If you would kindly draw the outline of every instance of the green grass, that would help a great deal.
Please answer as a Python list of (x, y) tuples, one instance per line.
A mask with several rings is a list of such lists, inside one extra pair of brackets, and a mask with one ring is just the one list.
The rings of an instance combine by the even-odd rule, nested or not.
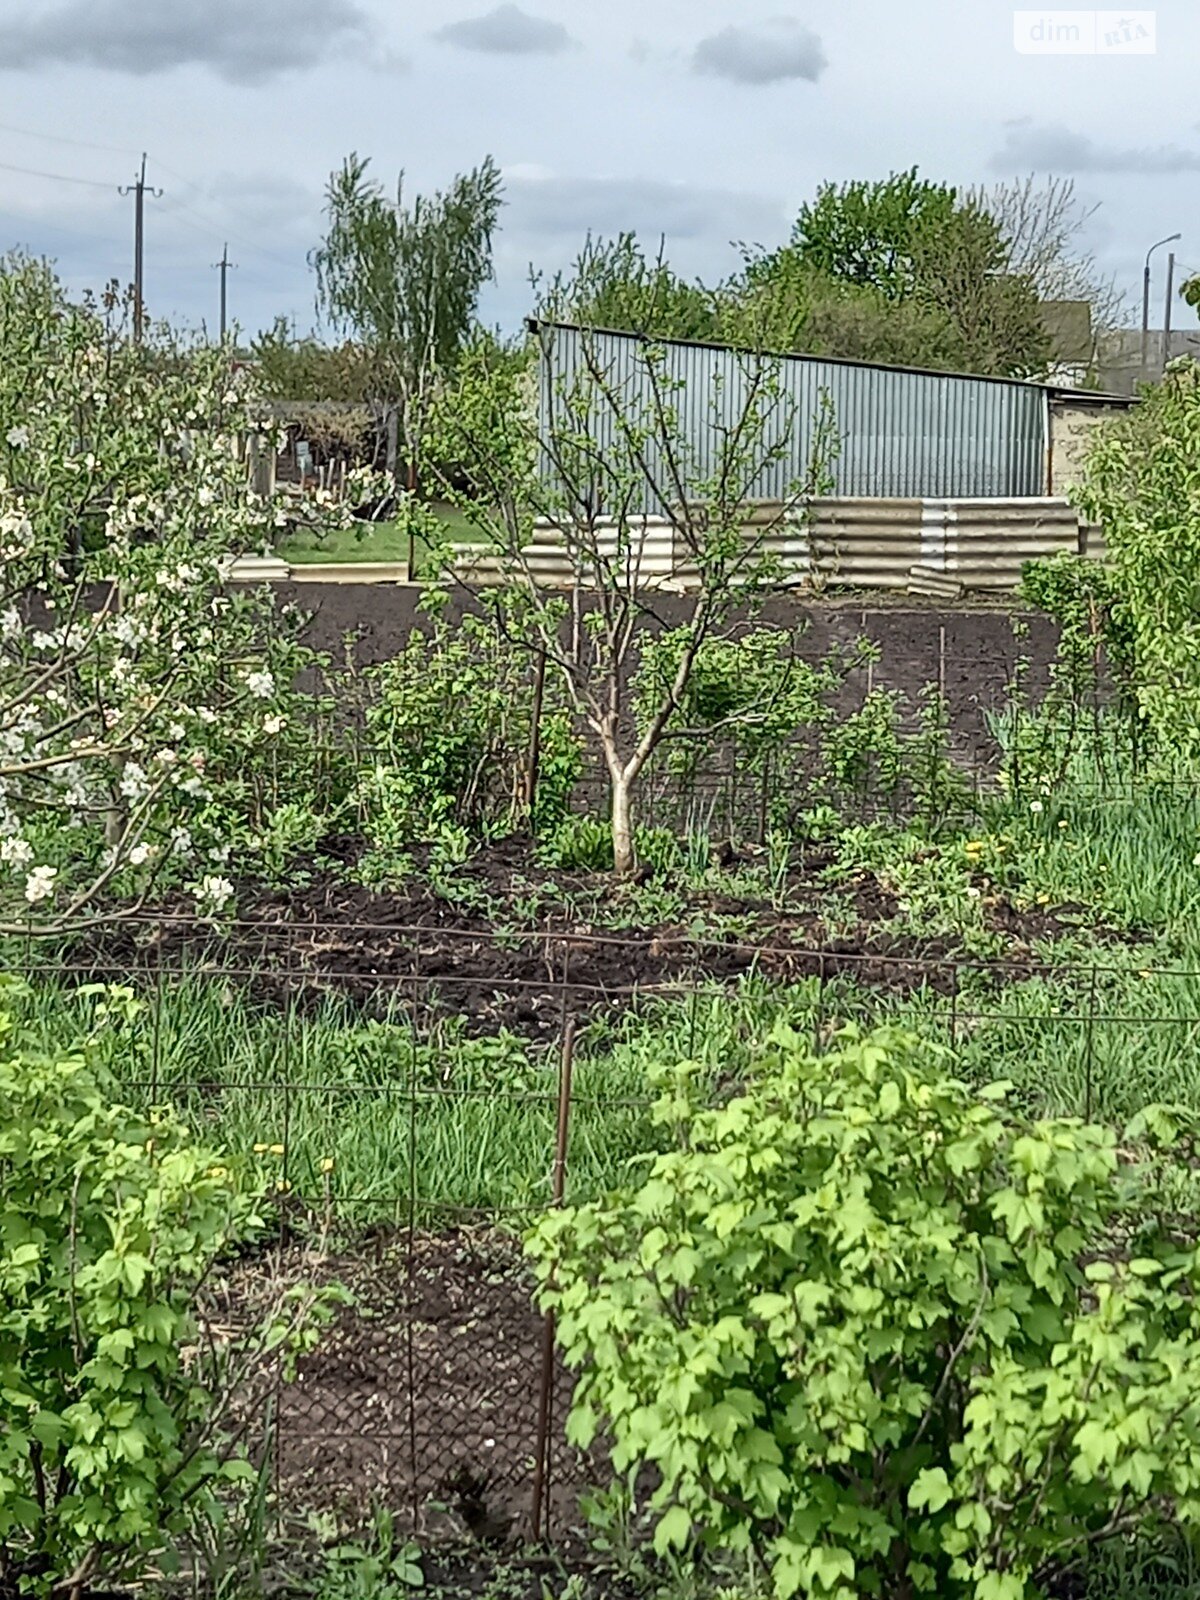
[[(120, 1095), (133, 1105), (174, 1104), (202, 1137), (219, 1143), (228, 1154), (257, 1159), (296, 1194), (315, 1203), (326, 1195), (322, 1163), (334, 1162), (328, 1186), (338, 1207), (368, 1211), (363, 1221), (405, 1220), (411, 1198), (422, 1213), (441, 1207), (497, 1213), (540, 1207), (549, 1201), (557, 1114), (558, 1060), (513, 1037), (469, 1039), (447, 1027), (431, 1040), (417, 1041), (406, 1022), (368, 1021), (336, 1001), (313, 1015), (289, 1015), (210, 975), (196, 973), (167, 979), (144, 993), (142, 1012), (132, 1024), (100, 1032), (99, 1054)], [(593, 1043), (585, 1031), (577, 1054), (569, 1163), (570, 1193), (578, 1199), (598, 1193), (649, 1143), (645, 1046), (638, 1038)], [(51, 1048), (77, 1040), (93, 1027), (95, 1000), (52, 981), (38, 980), (15, 1002), (18, 1025), (34, 1047)]]
[[(353, 529), (334, 532), (320, 540), (308, 532), (296, 533), (279, 545), (279, 555), (293, 564), (337, 564), (353, 562), (406, 562), (409, 554), (408, 531), (393, 520), (376, 523), (360, 523)], [(438, 501), (434, 506), (449, 539), (458, 542), (479, 542), (479, 532), (457, 508)], [(431, 566), (431, 551), (419, 538), (416, 542), (416, 566), (419, 576)]]
[[(656, 1067), (698, 1058), (712, 1078), (728, 1082), (747, 1067), (754, 1044), (782, 1019), (818, 1041), (845, 1021), (899, 1020), (944, 1042), (973, 1081), (1011, 1080), (1021, 1101), (1036, 1110), (1124, 1121), (1152, 1101), (1179, 1100), (1200, 1110), (1200, 803), (1191, 791), (1160, 782), (1101, 799), (1089, 770), (1071, 771), (1043, 798), (997, 797), (969, 829), (932, 841), (899, 830), (849, 829), (821, 907), (842, 893), (838, 876), (876, 870), (909, 905), (889, 928), (898, 935), (921, 937), (942, 928), (985, 957), (1012, 943), (986, 928), (973, 873), (1019, 907), (1078, 905), (1077, 927), (1040, 944), (1008, 983), (975, 965), (960, 963), (955, 993), (866, 990), (847, 980), (779, 986), (752, 978), (731, 989), (662, 1001), (584, 1029), (579, 1041), (568, 1171), (569, 1196), (583, 1199), (619, 1182), (629, 1162), (654, 1142), (646, 1110)], [(300, 1194), (316, 1203), (330, 1186), (338, 1204), (402, 1220), (411, 1194), (423, 1210), (440, 1205), (495, 1212), (536, 1207), (548, 1200), (556, 1111), (556, 1056), (512, 1037), (469, 1039), (452, 1023), (417, 1042), (406, 1020), (368, 1021), (352, 1005), (331, 1000), (317, 1013), (285, 1015), (216, 971), (163, 976), (135, 1024), (103, 1045), (122, 1094), (176, 1101), (196, 1127), (234, 1152), (254, 1155), (254, 1145), (284, 1145), (284, 1157), (257, 1153)], [(93, 1004), (50, 976), (36, 978), (21, 1005), (21, 1021), (42, 1044), (72, 1043), (88, 1028)], [(714, 879), (706, 848), (695, 847), (676, 869), (724, 902), (763, 898), (774, 886), (771, 864)], [(669, 878), (629, 893), (628, 919), (643, 926), (682, 914), (677, 882)], [(704, 924), (708, 932), (755, 937), (732, 910)]]

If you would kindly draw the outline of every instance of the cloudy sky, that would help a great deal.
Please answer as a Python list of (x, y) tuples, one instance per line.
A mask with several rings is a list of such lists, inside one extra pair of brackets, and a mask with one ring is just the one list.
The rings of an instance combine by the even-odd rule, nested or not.
[(1138, 311), (1143, 253), (1157, 238), (1180, 229), (1180, 265), (1200, 271), (1200, 138), (1193, 65), (1200, 56), (1200, 7), (1192, 0), (1163, 0), (1154, 14), (1156, 53), (1028, 54), (1015, 49), (1013, 9), (994, 0), (796, 0), (536, 0), (25, 0), (0, 3), (0, 241), (52, 255), (73, 287), (131, 277), (132, 198), (118, 194), (146, 150), (149, 180), (163, 193), (147, 200), (146, 296), (152, 311), (195, 324), (217, 315), (217, 260), (229, 240), (231, 313), (251, 331), (286, 313), (304, 330), (313, 323), (313, 286), (305, 254), (320, 236), (323, 185), (331, 168), (356, 149), (391, 186), (402, 168), (410, 190), (439, 186), (490, 152), (505, 173), (507, 203), (485, 315), (514, 328), (527, 307), (530, 263), (549, 271), (570, 260), (586, 233), (635, 229), (686, 273), (717, 278), (737, 263), (732, 241), (777, 242), (820, 180), (878, 176), (917, 163), (925, 174), (967, 184), (1038, 172), (1071, 175), (1097, 211), (1091, 241)]

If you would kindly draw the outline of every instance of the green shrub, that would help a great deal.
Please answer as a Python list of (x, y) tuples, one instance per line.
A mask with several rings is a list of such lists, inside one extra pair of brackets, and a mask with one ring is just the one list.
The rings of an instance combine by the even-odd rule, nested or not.
[(1002, 1087), (978, 1096), (948, 1074), (943, 1054), (901, 1033), (845, 1034), (825, 1056), (782, 1029), (764, 1046), (745, 1086), (723, 1106), (705, 1105), (693, 1066), (680, 1066), (656, 1110), (675, 1138), (639, 1187), (546, 1217), (529, 1239), (545, 1308), (553, 1310), (568, 1363), (581, 1369), (570, 1433), (583, 1446), (604, 1426), (618, 1472), (657, 1467), (655, 1546), (664, 1553), (698, 1540), (726, 1551), (753, 1553), (770, 1569), (778, 1596), (975, 1596), (979, 1600), (1019, 1600), (1102, 1542), (1200, 1516), (1200, 1259), (1193, 1234), (1154, 1220), (1151, 1166), (1131, 1167), (1111, 1131), (1070, 1120), (1031, 1122), (1005, 1106)]
[[(607, 822), (582, 814), (567, 814), (538, 842), (538, 859), (545, 866), (553, 869), (583, 872), (612, 871), (614, 859), (611, 827)], [(642, 864), (653, 872), (664, 873), (679, 865), (681, 858), (680, 844), (669, 829), (638, 827), (635, 831), (637, 857)]]
[(232, 1441), (232, 1389), (300, 1329), (309, 1308), (291, 1291), (250, 1345), (225, 1344), (204, 1328), (196, 1302), (198, 1288), (230, 1245), (259, 1231), (261, 1186), (204, 1146), (169, 1112), (140, 1115), (115, 1104), (91, 1070), (86, 1047), (42, 1059), (15, 1048), (8, 1016), (0, 1017), (0, 1591), (77, 1596), (84, 1588), (129, 1572), (196, 1516), (216, 1516), (232, 1480), (253, 1475)]
[[(532, 652), (513, 642), (502, 596), (491, 622), (468, 614), (453, 625), (435, 614), (426, 631), (414, 630), (395, 657), (370, 672), (374, 698), (366, 713), (369, 750), (355, 797), (372, 851), (382, 860), (400, 856), (413, 844), (437, 839), (446, 826), (465, 828), (472, 839), (495, 837), (523, 820), (531, 733), (536, 697)], [(532, 823), (541, 831), (552, 829), (564, 817), (581, 765), (581, 747), (569, 717), (557, 702), (559, 682), (551, 669), (545, 675), (540, 734), (539, 782)], [(436, 613), (438, 601), (432, 597), (428, 607)]]

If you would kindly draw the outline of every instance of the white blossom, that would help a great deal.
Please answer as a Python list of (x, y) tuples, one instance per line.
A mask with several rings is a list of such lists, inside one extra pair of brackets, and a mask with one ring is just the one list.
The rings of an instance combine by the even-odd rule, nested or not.
[(33, 848), (22, 836), (12, 835), (0, 841), (0, 861), (10, 865), (24, 865), (33, 859)]
[(269, 735), (276, 735), (281, 732), (285, 725), (286, 720), (282, 715), (274, 714), (265, 719), (263, 725), (264, 732)]
[(189, 854), (194, 846), (190, 829), (180, 825), (173, 828), (170, 836), (172, 853), (181, 856)]
[(11, 639), (19, 635), (22, 630), (22, 623), (20, 615), (15, 607), (10, 607), (0, 615), (0, 635), (7, 639)]
[(203, 877), (198, 884), (192, 886), (194, 896), (201, 907), (218, 911), (234, 896), (234, 886), (228, 879), (217, 875), (209, 874)]
[(34, 904), (50, 897), (54, 892), (56, 878), (59, 870), (52, 866), (40, 866), (33, 869), (26, 879), (24, 894), (28, 903)]
[(244, 683), (249, 693), (256, 698), (267, 699), (271, 698), (275, 691), (275, 679), (269, 670), (263, 669), (249, 672), (244, 675)]
[(123, 797), (135, 801), (144, 797), (149, 791), (150, 785), (144, 770), (137, 762), (127, 762), (119, 786), (119, 791)]
[(210, 725), (214, 724), (219, 720), (217, 715), (210, 707), (200, 707), (197, 713), (199, 720), (206, 725)]
[(131, 646), (136, 645), (141, 642), (145, 634), (143, 626), (134, 618), (126, 614), (122, 614), (114, 621), (112, 631), (114, 636), (120, 643)]
[(134, 866), (140, 866), (152, 858), (155, 853), (154, 846), (143, 842), (136, 845), (129, 851), (129, 861)]
[(27, 427), (18, 425), (10, 428), (6, 436), (8, 445), (15, 449), (22, 449), (28, 447), (30, 440), (30, 435)]

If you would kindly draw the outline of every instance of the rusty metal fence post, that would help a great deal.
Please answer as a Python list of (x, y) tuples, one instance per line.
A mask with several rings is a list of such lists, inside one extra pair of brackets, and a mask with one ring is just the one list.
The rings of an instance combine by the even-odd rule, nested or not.
[[(554, 1381), (554, 1345), (555, 1325), (553, 1311), (547, 1311), (544, 1317), (533, 1484), (530, 1517), (531, 1537), (536, 1540), (548, 1531), (548, 1501), (547, 1492), (550, 1469), (551, 1412)], [(570, 1016), (564, 1026), (559, 1078), (556, 1139), (552, 1181), (552, 1206), (562, 1206), (564, 1195), (571, 1103), (575, 1030), (575, 1020)]]

